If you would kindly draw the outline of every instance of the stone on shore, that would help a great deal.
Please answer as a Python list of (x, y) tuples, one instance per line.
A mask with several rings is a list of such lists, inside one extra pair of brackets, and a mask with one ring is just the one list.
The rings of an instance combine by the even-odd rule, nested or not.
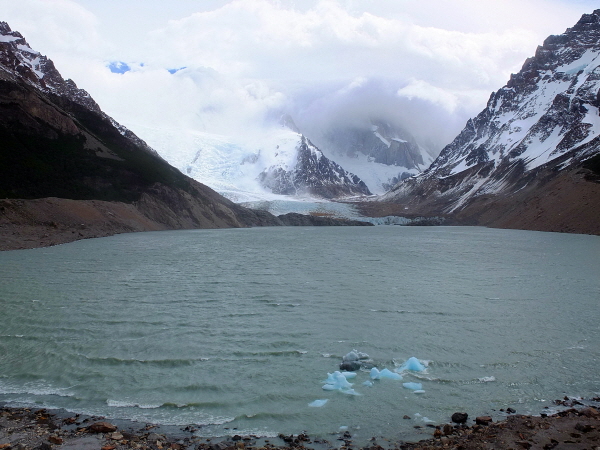
[(452, 422), (459, 424), (465, 424), (468, 418), (468, 414), (463, 412), (455, 412), (451, 417)]
[(96, 422), (89, 426), (88, 430), (95, 433), (111, 433), (117, 431), (117, 427), (109, 422), (102, 421), (100, 422)]
[(477, 425), (484, 425), (484, 426), (488, 425), (493, 421), (491, 416), (477, 416), (475, 420)]

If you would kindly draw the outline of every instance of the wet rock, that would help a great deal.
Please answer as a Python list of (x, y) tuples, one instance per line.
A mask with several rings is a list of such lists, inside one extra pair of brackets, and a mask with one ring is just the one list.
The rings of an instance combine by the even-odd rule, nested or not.
[(109, 437), (113, 440), (122, 440), (124, 437), (125, 436), (121, 433), (117, 432), (113, 432)]
[(468, 414), (463, 412), (455, 412), (451, 417), (452, 422), (459, 424), (465, 424), (468, 418)]
[(492, 422), (492, 418), (489, 416), (477, 416), (475, 420), (477, 425), (488, 425)]
[(339, 365), (340, 370), (347, 371), (356, 371), (360, 369), (361, 365), (361, 363), (357, 361), (344, 361)]
[(580, 411), (580, 415), (590, 418), (600, 418), (600, 413), (596, 408), (592, 407), (587, 407), (589, 408), (585, 408)]
[(450, 435), (454, 432), (454, 428), (449, 424), (445, 424), (443, 427), (443, 434), (446, 436)]
[(506, 409), (506, 412), (509, 414), (515, 414), (516, 412), (516, 410), (512, 408), (510, 408), (510, 407)]
[(575, 429), (581, 432), (586, 433), (593, 431), (596, 427), (592, 426), (593, 425), (587, 424), (578, 423), (575, 425)]
[(113, 432), (117, 430), (117, 427), (109, 422), (102, 421), (100, 422), (96, 422), (92, 424), (88, 427), (89, 432), (100, 433), (108, 433)]
[(82, 437), (70, 440), (60, 447), (61, 450), (96, 450), (101, 447), (101, 440), (95, 437)]
[(43, 443), (34, 449), (37, 450), (52, 450), (52, 446), (50, 444), (46, 443)]
[(155, 433), (150, 433), (147, 438), (148, 442), (155, 443), (160, 442), (164, 442), (166, 441), (166, 437), (162, 435)]
[(64, 441), (61, 437), (53, 435), (52, 435), (48, 437), (48, 441), (53, 444), (60, 445), (62, 445)]
[(411, 418), (409, 415), (405, 415), (404, 414), (403, 419), (408, 420), (412, 419)]
[(211, 445), (211, 450), (224, 450), (231, 446), (225, 442), (219, 442)]

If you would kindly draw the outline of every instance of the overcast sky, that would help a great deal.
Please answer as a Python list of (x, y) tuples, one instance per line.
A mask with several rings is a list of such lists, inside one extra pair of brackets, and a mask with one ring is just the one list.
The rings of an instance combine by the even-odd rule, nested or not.
[[(463, 126), (466, 120), (480, 112), (491, 92), (500, 88), (549, 34), (559, 34), (576, 23), (580, 16), (600, 7), (598, 0), (214, 0), (0, 0), (1, 19), (25, 36), (32, 47), (52, 59), (63, 76), (89, 91), (107, 113), (136, 132), (136, 126), (193, 128), (215, 133), (243, 132), (283, 112), (291, 113), (300, 127), (309, 130), (338, 121), (359, 122), (378, 115), (401, 122), (422, 139), (429, 139), (437, 145), (448, 143)], [(124, 61), (132, 70), (122, 74), (110, 72), (109, 64)]]

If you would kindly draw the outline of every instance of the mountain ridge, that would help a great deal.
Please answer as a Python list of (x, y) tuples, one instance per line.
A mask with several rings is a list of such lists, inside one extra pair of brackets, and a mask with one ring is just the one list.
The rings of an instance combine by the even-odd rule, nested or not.
[[(378, 200), (402, 205), (403, 210), (412, 214), (445, 215), (454, 222), (482, 225), (541, 229), (553, 231), (570, 231), (599, 234), (597, 210), (600, 206), (593, 196), (584, 200), (575, 187), (600, 193), (598, 189), (596, 164), (592, 160), (600, 153), (600, 9), (590, 14), (584, 14), (578, 23), (563, 34), (547, 38), (537, 50), (535, 56), (526, 60), (520, 72), (512, 75), (505, 86), (491, 95), (486, 107), (479, 115), (469, 120), (459, 135), (443, 149), (439, 156), (425, 172), (399, 183)], [(555, 178), (562, 179), (560, 190), (572, 190), (569, 208), (578, 218), (589, 217), (581, 224), (570, 226), (561, 217), (561, 204), (544, 202), (545, 207), (526, 223), (518, 215), (525, 215), (532, 199), (543, 195)], [(569, 184), (568, 179), (585, 182)]]

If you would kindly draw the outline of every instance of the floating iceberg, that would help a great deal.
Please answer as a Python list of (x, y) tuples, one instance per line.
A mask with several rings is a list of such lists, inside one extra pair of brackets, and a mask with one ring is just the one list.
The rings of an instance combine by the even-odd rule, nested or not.
[(348, 395), (353, 395), (357, 396), (361, 395), (361, 394), (357, 392), (353, 389), (341, 389), (340, 392), (341, 392)]
[(362, 385), (369, 387), (372, 387), (373, 386), (373, 382), (369, 380), (367, 380), (363, 382)]
[(325, 405), (328, 401), (328, 399), (318, 399), (320, 400), (316, 400), (308, 404), (309, 407), (321, 407)]
[(380, 371), (376, 368), (372, 368), (370, 372), (370, 374), (371, 378), (375, 380), (380, 379), (386, 378), (391, 379), (400, 380), (403, 378), (400, 374), (393, 372), (386, 368), (385, 368)]
[(408, 389), (410, 389), (416, 391), (421, 391), (422, 389), (422, 385), (421, 383), (411, 382), (405, 382), (407, 383), (403, 383), (403, 386)]
[(336, 371), (332, 373), (328, 373), (328, 376), (322, 388), (325, 390), (348, 390), (352, 388), (352, 383), (349, 383), (344, 375), (340, 371)]
[(393, 372), (386, 368), (385, 368), (380, 371), (379, 376), (380, 379), (383, 378), (391, 379), (400, 380), (403, 378), (400, 374)]
[(417, 372), (421, 372), (425, 370), (427, 368), (415, 357), (410, 357), (407, 361), (403, 363), (400, 367), (396, 369), (396, 372), (400, 372), (408, 370), (416, 371)]

